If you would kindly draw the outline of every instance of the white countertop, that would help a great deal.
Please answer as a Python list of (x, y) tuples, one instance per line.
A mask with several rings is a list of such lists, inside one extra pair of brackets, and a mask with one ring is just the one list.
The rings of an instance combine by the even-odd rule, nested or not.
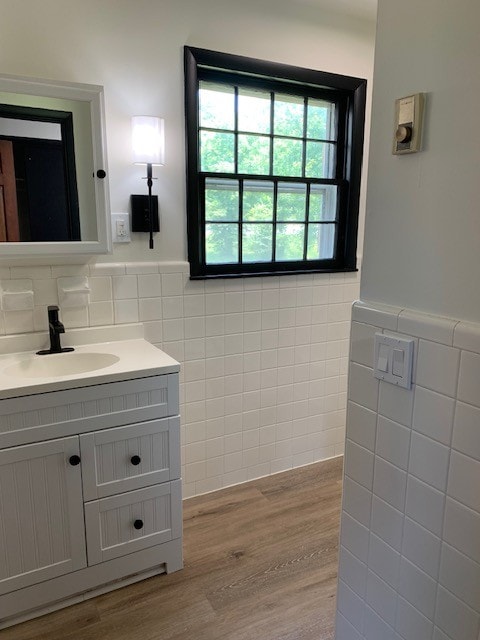
[[(68, 353), (51, 356), (47, 355), (40, 356), (34, 355), (39, 344), (38, 333), (16, 342), (10, 341), (10, 345), (0, 340), (0, 346), (3, 353), (0, 357), (0, 399), (11, 398), (81, 387), (178, 372), (180, 368), (179, 363), (141, 337), (142, 329), (138, 329), (138, 325), (132, 325), (132, 330), (115, 331), (114, 326), (108, 331), (89, 329), (70, 331), (69, 339), (62, 340), (62, 346), (75, 346), (75, 353), (107, 353), (118, 357), (118, 361), (106, 367), (92, 371), (52, 377), (29, 377), (7, 375), (4, 371), (13, 365), (32, 358), (68, 357)], [(36, 346), (32, 349), (11, 353), (5, 353), (5, 346), (17, 345), (25, 346), (29, 339)], [(99, 341), (108, 334), (114, 339), (110, 341)], [(90, 337), (91, 343), (85, 343)], [(40, 340), (40, 346), (45, 346)]]

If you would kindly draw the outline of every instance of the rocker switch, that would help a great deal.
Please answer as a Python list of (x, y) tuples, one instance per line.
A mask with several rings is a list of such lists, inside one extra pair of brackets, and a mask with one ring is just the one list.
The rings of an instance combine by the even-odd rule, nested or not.
[(389, 350), (390, 352), (389, 346), (385, 344), (381, 344), (379, 348), (379, 352), (377, 364), (378, 369), (383, 372), (388, 372), (388, 364)]
[(393, 349), (392, 368), (392, 372), (394, 376), (403, 377), (404, 373), (404, 351), (400, 349)]

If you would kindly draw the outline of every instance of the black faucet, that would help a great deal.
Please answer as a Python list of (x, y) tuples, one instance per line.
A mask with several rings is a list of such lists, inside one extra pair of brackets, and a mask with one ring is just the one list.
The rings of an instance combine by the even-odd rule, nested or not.
[(45, 350), (41, 350), (36, 353), (39, 355), (43, 355), (74, 351), (74, 348), (70, 347), (61, 348), (60, 334), (65, 332), (64, 326), (60, 321), (58, 316), (59, 310), (59, 306), (53, 305), (47, 307), (48, 313), (49, 330), (50, 340), (50, 349)]

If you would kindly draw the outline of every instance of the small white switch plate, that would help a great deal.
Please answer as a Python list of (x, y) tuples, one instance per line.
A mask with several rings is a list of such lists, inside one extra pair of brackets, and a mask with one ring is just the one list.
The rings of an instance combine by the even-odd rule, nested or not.
[(401, 336), (387, 335), (379, 333), (375, 333), (374, 348), (374, 377), (410, 390), (412, 383), (413, 360), (414, 346), (414, 339)]
[(111, 213), (112, 227), (112, 237), (113, 243), (123, 243), (132, 241), (131, 240), (129, 218), (129, 213)]

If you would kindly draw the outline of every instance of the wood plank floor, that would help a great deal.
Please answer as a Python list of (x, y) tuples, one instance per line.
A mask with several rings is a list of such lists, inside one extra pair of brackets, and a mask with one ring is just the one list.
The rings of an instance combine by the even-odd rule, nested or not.
[(337, 549), (340, 509), (342, 459), (335, 459), (184, 501), (184, 570), (173, 574), (158, 576), (0, 632), (2, 640), (333, 640), (333, 633), (337, 566)]

